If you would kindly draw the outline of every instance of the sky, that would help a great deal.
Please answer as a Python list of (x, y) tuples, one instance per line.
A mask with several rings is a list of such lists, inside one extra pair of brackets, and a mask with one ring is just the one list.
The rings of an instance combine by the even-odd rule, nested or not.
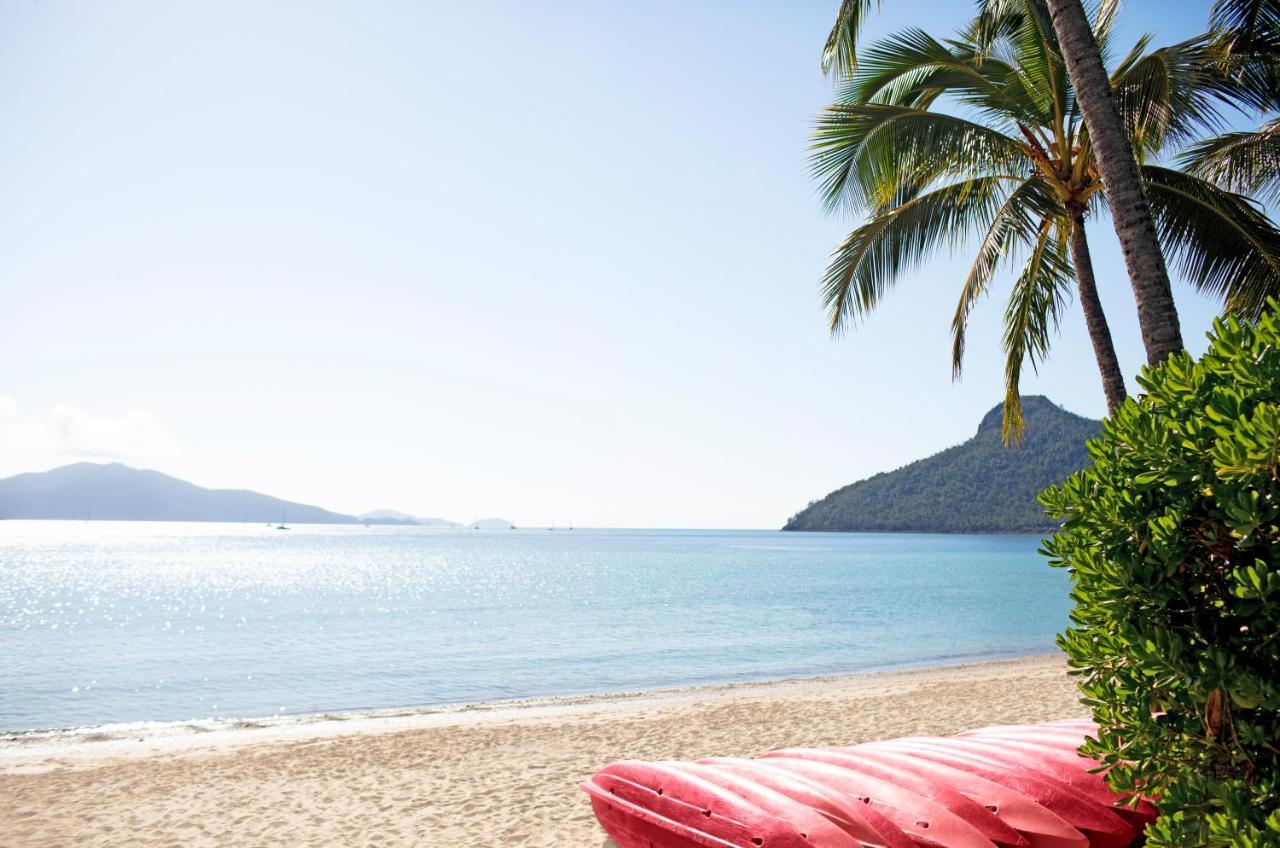
[[(806, 148), (813, 118), (832, 92), (817, 63), (836, 0), (597, 2), (239, 2), (0, 0), (0, 476), (78, 461), (125, 461), (213, 487), (244, 487), (353, 514), (382, 507), (461, 521), (498, 515), (528, 526), (771, 528), (830, 490), (966, 440), (1003, 393), (999, 326), (1008, 279), (975, 312), (963, 379), (950, 379), (949, 323), (969, 256), (945, 251), (904, 278), (871, 318), (838, 341), (827, 333), (816, 287), (831, 247), (858, 221), (824, 216), (807, 173)], [(1076, 413), (1101, 418), (1106, 406), (1081, 314), (1072, 307), (1047, 363), (1023, 385)], [(1144, 360), (1131, 293), (1113, 231), (1105, 219), (1090, 229), (1100, 287), (1125, 373), (1135, 374)], [(1202, 30), (1208, 2), (1127, 3), (1119, 44), (1151, 31), (1160, 45)], [(945, 36), (966, 19), (971, 4), (894, 0), (871, 22), (866, 41), (910, 25)], [(1197, 353), (1218, 305), (1177, 283), (1184, 338)]]

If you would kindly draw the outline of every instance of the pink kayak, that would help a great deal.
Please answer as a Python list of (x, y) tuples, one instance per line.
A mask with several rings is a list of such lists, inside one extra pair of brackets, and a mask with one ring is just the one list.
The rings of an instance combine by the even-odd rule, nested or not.
[[(789, 823), (714, 782), (661, 763), (622, 761), (607, 766), (595, 775), (586, 787), (600, 818), (599, 806), (603, 805), (610, 820), (629, 819), (637, 808), (643, 808), (648, 815), (642, 816), (645, 827), (638, 831), (609, 831), (622, 848), (647, 848), (651, 846), (733, 846), (751, 848), (766, 845), (782, 848), (817, 848)], [(647, 834), (660, 831), (660, 839)]]
[(945, 763), (1005, 785), (1025, 795), (1065, 820), (1087, 837), (1092, 848), (1123, 848), (1134, 841), (1136, 833), (1126, 821), (1102, 804), (1079, 793), (1066, 784), (1034, 768), (1030, 762), (1004, 761), (946, 744), (950, 739), (905, 739), (867, 743), (867, 747), (882, 747)]
[(710, 758), (694, 762), (617, 761), (603, 768), (583, 784), (600, 825), (621, 848), (1126, 848), (1140, 841), (1142, 832), (1157, 813), (1148, 799), (1133, 800), (1111, 790), (1097, 770), (1100, 764), (1077, 753), (1086, 736), (1098, 732), (1093, 722), (1071, 720), (1030, 725), (991, 726), (951, 737), (917, 737), (836, 748), (794, 748), (770, 752), (755, 759)]
[(772, 765), (807, 777), (871, 807), (899, 826), (921, 848), (994, 848), (994, 844), (975, 828), (937, 802), (907, 790), (890, 781), (822, 762), (785, 756), (775, 751), (762, 757)]
[(1156, 810), (1152, 802), (1139, 798), (1134, 805), (1129, 797), (1115, 793), (1107, 784), (1102, 774), (1097, 772), (1098, 762), (1081, 756), (1075, 749), (1035, 735), (990, 733), (964, 735), (956, 739), (957, 743), (970, 741), (987, 746), (986, 751), (997, 750), (1005, 756), (1015, 756), (1032, 762), (1040, 769), (1109, 806), (1119, 815), (1140, 829), (1155, 820)]
[(782, 793), (813, 808), (853, 837), (858, 844), (867, 848), (915, 848), (915, 844), (899, 827), (870, 807), (809, 779), (776, 766), (763, 759), (721, 758), (708, 758), (700, 762), (740, 776)]
[(1017, 790), (954, 766), (898, 751), (861, 747), (842, 750), (869, 760), (887, 763), (954, 789), (991, 812), (1025, 838), (1035, 848), (1088, 848), (1088, 839), (1065, 820)]
[(1007, 848), (1029, 848), (1030, 843), (1013, 828), (999, 819), (996, 814), (944, 783), (920, 776), (907, 769), (860, 755), (853, 750), (815, 749), (794, 748), (782, 750), (763, 755), (762, 760), (779, 756), (824, 762), (885, 780), (916, 794), (936, 801), (951, 812), (971, 825), (991, 842)]

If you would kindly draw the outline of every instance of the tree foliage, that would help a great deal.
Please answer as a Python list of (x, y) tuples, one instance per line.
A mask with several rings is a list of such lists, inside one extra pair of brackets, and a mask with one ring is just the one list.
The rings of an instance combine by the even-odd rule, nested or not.
[(1157, 799), (1162, 815), (1148, 832), (1148, 846), (1280, 846), (1280, 324), (1274, 299), (1256, 327), (1230, 319), (1216, 321), (1208, 352), (1198, 361), (1180, 353), (1139, 378), (1145, 394), (1126, 402), (1087, 447), (1094, 464), (1043, 494), (1042, 503), (1065, 525), (1044, 547), (1054, 565), (1070, 568), (1075, 604), (1071, 627), (1060, 639), (1101, 732), (1082, 749), (1108, 766), (1111, 785), (1122, 791), (1140, 791)]

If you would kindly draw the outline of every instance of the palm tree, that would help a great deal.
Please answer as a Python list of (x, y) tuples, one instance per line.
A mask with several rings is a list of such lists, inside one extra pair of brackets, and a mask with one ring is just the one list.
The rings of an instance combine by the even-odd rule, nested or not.
[[(1075, 282), (1111, 411), (1125, 398), (1124, 382), (1097, 292), (1086, 235), (1086, 221), (1107, 202), (1097, 151), (1083, 121), (1052, 29), (1042, 15), (983, 16), (962, 37), (943, 43), (919, 30), (904, 32), (868, 50), (818, 123), (813, 146), (813, 169), (828, 209), (866, 213), (870, 217), (836, 248), (823, 280), (823, 294), (833, 334), (870, 312), (902, 273), (945, 242), (958, 247), (978, 232), (978, 252), (964, 281), (953, 321), (953, 372), (960, 374), (969, 313), (990, 287), (1000, 265), (1021, 260), (1005, 313), (1006, 384), (1004, 434), (1008, 441), (1023, 431), (1018, 390), (1024, 360), (1035, 366), (1044, 356)], [(1280, 233), (1250, 201), (1195, 176), (1147, 163), (1157, 152), (1215, 124), (1215, 85), (1205, 63), (1211, 45), (1200, 39), (1148, 52), (1145, 38), (1118, 64), (1109, 81), (1128, 137), (1142, 159), (1140, 170), (1160, 238), (1192, 283), (1214, 293), (1229, 294), (1234, 273), (1242, 270), (1280, 292)], [(1104, 48), (1113, 18), (1096, 22)], [(959, 114), (934, 108), (940, 102), (959, 105)]]
[[(1083, 121), (1094, 143), (1096, 164), (1112, 200), (1112, 219), (1121, 245), (1138, 309), (1140, 327), (1150, 363), (1158, 363), (1182, 346), (1178, 317), (1163, 257), (1128, 134), (1112, 96), (1100, 48), (1081, 0), (980, 0), (984, 13), (1000, 16), (1016, 11), (1040, 17), (1046, 29), (1053, 30), (1083, 115)], [(823, 52), (823, 71), (834, 72), (838, 79), (847, 79), (857, 71), (857, 39), (872, 0), (842, 0)], [(1113, 17), (1118, 0), (1100, 0), (1098, 18)]]

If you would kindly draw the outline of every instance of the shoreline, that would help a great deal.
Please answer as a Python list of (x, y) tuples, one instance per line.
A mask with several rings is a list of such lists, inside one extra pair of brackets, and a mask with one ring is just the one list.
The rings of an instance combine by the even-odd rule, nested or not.
[(836, 682), (870, 676), (1048, 658), (1060, 655), (1053, 652), (1015, 652), (1011, 651), (924, 659), (829, 673), (690, 683), (639, 689), (548, 695), (428, 704), (411, 704), (383, 707), (359, 707), (261, 715), (125, 721), (55, 727), (0, 729), (0, 761), (10, 744), (23, 745), (55, 740), (103, 741), (107, 738), (184, 736), (188, 734), (232, 730), (253, 730), (368, 719), (389, 719), (507, 709), (521, 709), (555, 706), (573, 706), (603, 701), (649, 699), (693, 693), (790, 684)]
[(98, 729), (29, 732), (0, 740), (0, 845), (157, 848), (179, 844), (218, 846), (266, 844), (297, 848), (376, 844), (388, 848), (429, 845), (600, 847), (604, 839), (578, 783), (613, 759), (696, 759), (712, 755), (747, 756), (782, 747), (839, 745), (899, 736), (952, 733), (985, 725), (1086, 716), (1061, 654), (1012, 659), (833, 676), (405, 711), (273, 719), (211, 728), (184, 723), (129, 728), (130, 735)]
[[(593, 707), (608, 710), (648, 704), (677, 704), (683, 701), (712, 701), (827, 686), (848, 685), (877, 678), (929, 674), (933, 672), (1059, 660), (1060, 653), (1000, 655), (937, 661), (929, 660), (849, 672), (609, 692), (415, 706), (346, 710), (236, 718), (203, 718), (168, 721), (119, 722), (58, 728), (0, 731), (0, 774), (39, 773), (28, 764), (32, 757), (58, 758), (58, 767), (65, 767), (70, 760), (93, 762), (103, 758), (134, 758), (207, 749), (229, 750), (246, 745), (404, 731), (427, 728), (469, 726), (486, 722), (551, 717)], [(14, 762), (27, 763), (27, 768), (15, 772)]]

